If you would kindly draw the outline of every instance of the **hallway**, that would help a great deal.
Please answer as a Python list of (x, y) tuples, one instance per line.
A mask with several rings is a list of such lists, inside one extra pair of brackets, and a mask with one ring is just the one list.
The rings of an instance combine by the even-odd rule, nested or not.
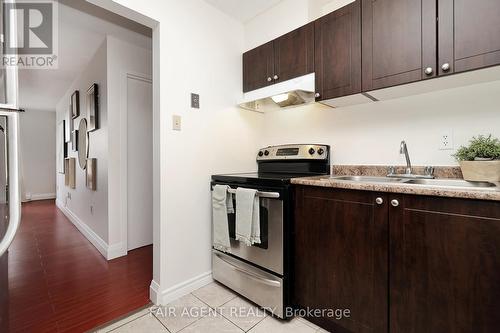
[(10, 332), (83, 332), (130, 312), (149, 303), (149, 287), (152, 277), (152, 245), (130, 251), (128, 255), (108, 262), (61, 212), (56, 208), (55, 201), (33, 201), (22, 205), (22, 222), (18, 233), (9, 252), (9, 304)]

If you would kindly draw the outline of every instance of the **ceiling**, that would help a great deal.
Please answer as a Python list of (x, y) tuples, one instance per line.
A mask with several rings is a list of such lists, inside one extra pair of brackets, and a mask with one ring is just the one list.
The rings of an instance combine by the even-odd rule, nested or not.
[(243, 23), (248, 21), (256, 16), (261, 13), (281, 2), (283, 0), (204, 0), (208, 3), (212, 5), (228, 15)]
[(64, 95), (68, 88), (86, 66), (105, 39), (106, 35), (112, 35), (120, 39), (142, 47), (151, 48), (151, 30), (90, 4), (85, 1), (59, 0), (59, 23), (58, 31), (59, 35), (59, 48), (58, 55), (59, 65), (57, 69), (19, 69), (19, 106), (27, 110), (55, 111), (55, 107)]

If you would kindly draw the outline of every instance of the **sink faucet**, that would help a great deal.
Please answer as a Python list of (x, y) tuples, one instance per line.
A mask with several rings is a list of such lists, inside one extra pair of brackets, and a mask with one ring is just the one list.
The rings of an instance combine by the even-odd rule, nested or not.
[(407, 164), (405, 172), (408, 175), (412, 174), (412, 169), (408, 151), (406, 142), (403, 140), (400, 145), (400, 154), (404, 154), (406, 159), (406, 164)]
[(404, 178), (409, 179), (407, 178), (416, 179), (434, 179), (434, 167), (430, 166), (424, 167), (424, 174), (413, 174), (411, 163), (407, 146), (406, 142), (403, 140), (400, 145), (400, 154), (405, 154), (406, 164), (405, 173), (396, 173), (396, 166), (389, 166), (388, 169), (387, 177), (392, 178)]

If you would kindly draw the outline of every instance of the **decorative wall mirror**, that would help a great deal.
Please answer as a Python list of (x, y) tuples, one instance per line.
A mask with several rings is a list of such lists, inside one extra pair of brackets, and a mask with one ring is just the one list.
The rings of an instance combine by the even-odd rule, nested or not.
[(79, 95), (79, 91), (77, 90), (71, 95), (70, 102), (71, 116), (73, 119), (77, 118), (80, 114)]
[(99, 105), (98, 98), (98, 86), (95, 82), (87, 91), (87, 99), (86, 103), (87, 107), (87, 114), (89, 122), (88, 125), (88, 131), (91, 132), (97, 130), (99, 125), (98, 122)]
[(78, 161), (80, 166), (83, 171), (86, 167), (89, 148), (88, 136), (87, 129), (87, 123), (86, 119), (81, 119), (79, 124), (78, 133)]

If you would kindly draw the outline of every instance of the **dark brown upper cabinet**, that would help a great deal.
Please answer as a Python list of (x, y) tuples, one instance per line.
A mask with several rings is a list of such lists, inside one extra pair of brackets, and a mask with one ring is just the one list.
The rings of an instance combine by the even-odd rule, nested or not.
[(436, 53), (437, 49), (436, 34), (436, 0), (362, 0), (362, 44), (363, 78), (363, 91), (367, 91), (411, 82), (436, 76)]
[(471, 70), (500, 64), (500, 1), (496, 0), (438, 0), (439, 20), (438, 38), (439, 44), (439, 71), (441, 75)]
[(274, 41), (275, 73), (276, 77), (272, 76), (275, 81), (284, 81), (310, 73), (314, 72), (314, 24), (309, 24), (278, 38)]
[(500, 0), (358, 0), (300, 28), (243, 54), (243, 88), (245, 92), (314, 72), (316, 79), (316, 100), (320, 101), (379, 89), (500, 64)]
[(358, 0), (315, 21), (315, 63), (316, 97), (317, 101), (353, 94), (361, 92), (361, 2)]
[(243, 88), (244, 92), (254, 90), (274, 83), (272, 78), (274, 71), (274, 53), (273, 42), (269, 42), (243, 54)]
[(261, 88), (275, 83), (287, 80), (314, 72), (314, 24), (310, 23), (261, 46), (246, 52), (243, 55), (243, 91), (246, 92)]

